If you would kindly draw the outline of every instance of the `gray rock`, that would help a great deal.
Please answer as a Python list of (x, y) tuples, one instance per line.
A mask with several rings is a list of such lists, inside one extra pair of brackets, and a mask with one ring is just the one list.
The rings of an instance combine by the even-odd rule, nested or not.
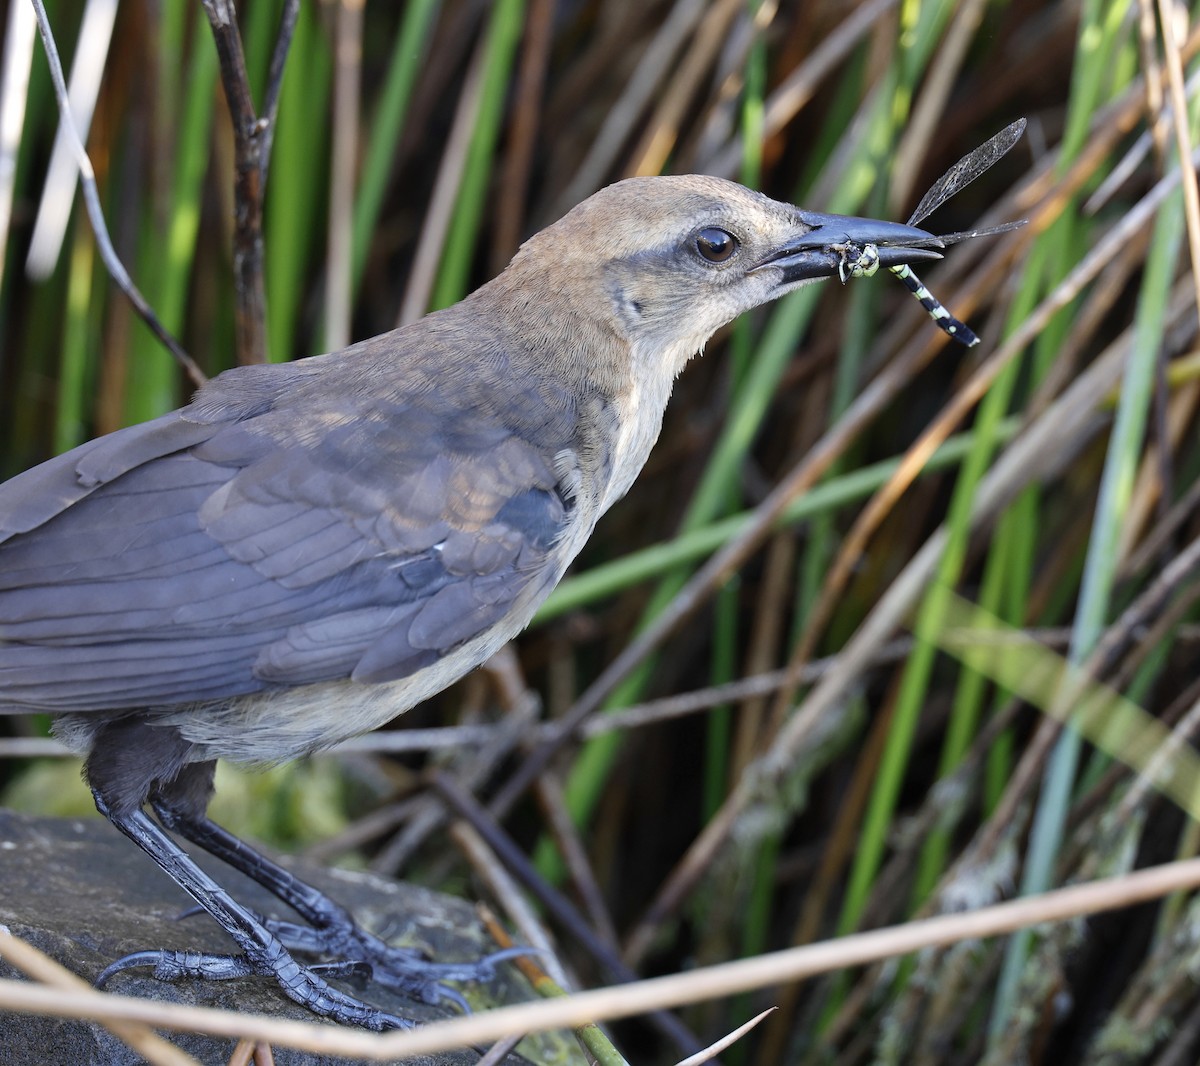
[[(150, 948), (189, 949), (228, 953), (234, 948), (223, 932), (206, 914), (178, 920), (191, 901), (141, 853), (103, 820), (32, 817), (0, 809), (0, 923), (90, 982), (111, 961), (132, 951)], [(468, 902), (369, 875), (316, 867), (284, 859), (291, 869), (350, 909), (362, 924), (393, 943), (421, 947), (443, 961), (473, 959), (494, 949)], [(0, 1058), (6, 1066), (57, 1064), (115, 1066), (138, 1063), (140, 1058), (101, 1026), (90, 1023), (0, 1012)], [(273, 981), (256, 977), (224, 982), (183, 981), (171, 984), (154, 980), (146, 970), (130, 970), (114, 976), (107, 990), (160, 1001), (207, 1006), (313, 1021), (315, 1017), (285, 997)], [(262, 913), (293, 918), (288, 909), (255, 884), (215, 860), (189, 849), (241, 902)], [(462, 988), (475, 1007), (528, 998), (529, 992), (508, 965), (488, 988)], [(365, 990), (346, 988), (390, 1012), (418, 1021), (446, 1016), (443, 1010), (405, 1001), (373, 985)], [(226, 1063), (235, 1043), (224, 1038), (179, 1034), (168, 1037), (203, 1063)], [(275, 1047), (278, 1066), (331, 1066), (350, 1061)], [(420, 1062), (465, 1064), (477, 1061), (475, 1053), (463, 1051)], [(0, 958), (0, 978), (21, 977)], [(528, 1061), (511, 1055), (512, 1066)]]

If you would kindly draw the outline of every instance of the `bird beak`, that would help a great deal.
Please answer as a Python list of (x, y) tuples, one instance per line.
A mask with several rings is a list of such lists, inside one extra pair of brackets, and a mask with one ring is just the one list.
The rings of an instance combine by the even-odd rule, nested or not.
[(848, 246), (875, 245), (879, 254), (879, 265), (885, 267), (937, 260), (943, 257), (935, 249), (944, 247), (938, 237), (926, 231), (907, 225), (873, 219), (805, 211), (799, 211), (799, 219), (808, 229), (789, 240), (780, 248), (755, 265), (751, 271), (771, 267), (782, 271), (781, 285), (837, 275), (845, 262), (845, 252)]

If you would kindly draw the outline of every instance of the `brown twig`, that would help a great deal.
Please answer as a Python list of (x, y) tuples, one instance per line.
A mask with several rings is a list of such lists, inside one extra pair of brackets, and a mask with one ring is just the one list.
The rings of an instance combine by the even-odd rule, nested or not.
[(267, 186), (273, 141), (276, 129), (279, 103), (286, 60), (294, 34), (299, 14), (300, 0), (285, 0), (275, 44), (268, 70), (268, 77), (261, 108), (264, 127), (261, 133), (259, 169), (259, 184), (264, 193)]
[(535, 785), (539, 808), (544, 816), (549, 834), (566, 867), (570, 881), (579, 897), (588, 916), (589, 926), (602, 941), (615, 951), (618, 940), (615, 923), (605, 903), (603, 894), (588, 857), (587, 850), (577, 827), (571, 817), (561, 784), (554, 775), (544, 774)]
[(235, 151), (233, 266), (236, 303), (235, 326), (236, 347), (239, 364), (262, 363), (268, 359), (265, 330), (266, 304), (263, 270), (263, 245), (262, 226), (266, 175), (283, 66), (296, 20), (296, 0), (292, 0), (284, 11), (271, 66), (271, 80), (266, 97), (268, 104), (261, 119), (255, 113), (233, 0), (202, 0), (212, 31), (234, 135)]
[(226, 1066), (251, 1066), (258, 1042), (243, 1038), (236, 1043)]
[(763, 1011), (706, 1048), (682, 1061), (675, 1066), (701, 1066), (706, 1063), (712, 1062), (719, 1053), (727, 1049), (751, 1031), (779, 1008), (771, 1007)]

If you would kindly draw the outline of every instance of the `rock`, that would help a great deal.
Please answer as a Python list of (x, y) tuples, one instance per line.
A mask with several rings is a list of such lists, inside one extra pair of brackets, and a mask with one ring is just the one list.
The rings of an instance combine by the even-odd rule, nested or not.
[[(232, 943), (206, 914), (178, 920), (191, 901), (133, 845), (102, 819), (65, 819), (27, 816), (0, 809), (0, 923), (89, 982), (111, 961), (135, 950), (160, 947), (230, 953)], [(427, 949), (435, 959), (473, 959), (494, 950), (469, 903), (367, 874), (320, 868), (283, 858), (292, 870), (350, 909), (364, 926), (393, 943)], [(6, 1066), (34, 1064), (125, 1066), (142, 1060), (99, 1024), (0, 1012), (0, 1056)], [(288, 999), (271, 980), (255, 977), (223, 982), (183, 981), (171, 984), (155, 980), (148, 970), (129, 970), (114, 976), (106, 990), (125, 995), (313, 1021), (317, 1018)], [(293, 919), (287, 908), (255, 884), (194, 848), (188, 850), (240, 901), (260, 912)], [(528, 990), (509, 965), (487, 988), (462, 988), (475, 1007), (528, 998)], [(385, 1010), (418, 1021), (447, 1016), (445, 1010), (402, 1000), (380, 988), (350, 989)], [(203, 1063), (227, 1063), (235, 1041), (189, 1034), (164, 1034)], [(278, 1066), (336, 1066), (350, 1061), (277, 1047), (272, 1050)], [(468, 1065), (479, 1057), (469, 1049), (420, 1062)], [(0, 978), (22, 977), (0, 958)], [(506, 1060), (514, 1065), (528, 1061), (515, 1055)]]

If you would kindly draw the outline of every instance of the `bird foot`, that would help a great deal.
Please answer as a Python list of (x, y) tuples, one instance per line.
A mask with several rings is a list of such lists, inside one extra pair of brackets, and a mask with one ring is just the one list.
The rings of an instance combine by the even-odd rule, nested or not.
[(290, 950), (340, 960), (358, 961), (369, 967), (373, 980), (397, 994), (428, 1005), (455, 1004), (465, 1012), (470, 1012), (463, 995), (445, 983), (492, 980), (499, 962), (532, 952), (530, 948), (503, 949), (475, 961), (450, 963), (434, 962), (418, 950), (394, 946), (362, 928), (346, 909), (314, 886), (296, 877), (285, 867), (241, 841), (205, 816), (187, 813), (160, 801), (154, 807), (164, 825), (179, 833), (248, 876), (300, 915), (304, 925), (255, 914), (256, 920)]
[(398, 995), (429, 1005), (454, 1003), (465, 1013), (470, 1013), (469, 1005), (460, 993), (445, 982), (487, 982), (494, 978), (498, 964), (513, 958), (534, 953), (536, 949), (517, 947), (503, 949), (469, 962), (434, 962), (418, 949), (393, 946), (363, 929), (344, 910), (327, 924), (319, 926), (307, 926), (270, 918), (262, 918), (263, 924), (290, 950), (356, 961), (366, 966), (370, 973), (370, 979)]
[(325, 978), (350, 980), (362, 985), (373, 978), (372, 969), (368, 964), (356, 961), (343, 961), (302, 966), (283, 950), (265, 953), (260, 959), (247, 954), (234, 955), (170, 950), (145, 950), (129, 954), (109, 964), (95, 980), (96, 988), (102, 988), (115, 974), (134, 968), (152, 966), (154, 979), (172, 983), (187, 978), (202, 980), (231, 980), (255, 974), (273, 977), (290, 998), (317, 1014), (337, 1023), (364, 1027), (376, 1031), (413, 1028), (415, 1023), (381, 1010), (333, 988)]

